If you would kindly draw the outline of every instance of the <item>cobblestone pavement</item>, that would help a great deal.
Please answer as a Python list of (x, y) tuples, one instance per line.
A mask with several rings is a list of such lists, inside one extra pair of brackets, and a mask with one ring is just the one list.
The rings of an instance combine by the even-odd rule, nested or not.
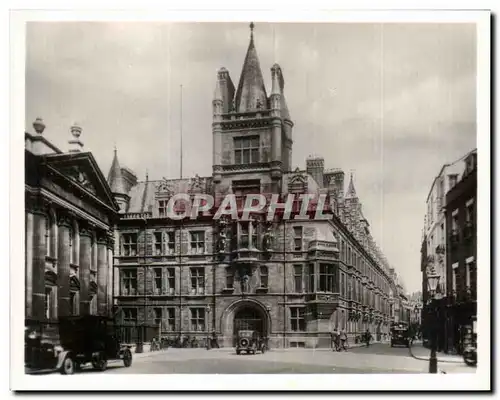
[[(359, 347), (350, 349), (346, 352), (333, 352), (327, 349), (277, 349), (269, 351), (264, 354), (248, 355), (236, 355), (234, 349), (216, 349), (208, 351), (204, 349), (171, 349), (151, 353), (135, 354), (133, 365), (129, 368), (124, 368), (121, 363), (110, 363), (107, 373), (144, 374), (183, 373), (234, 373), (238, 374), (253, 373), (427, 373), (429, 350), (419, 346), (413, 347), (413, 353), (417, 352), (423, 360), (416, 359), (410, 355), (409, 349), (405, 347), (396, 347), (392, 348), (387, 344), (374, 344), (369, 347)], [(475, 373), (475, 368), (468, 367), (456, 357), (454, 362), (439, 362), (438, 367), (441, 373)], [(93, 372), (90, 368), (82, 372)]]

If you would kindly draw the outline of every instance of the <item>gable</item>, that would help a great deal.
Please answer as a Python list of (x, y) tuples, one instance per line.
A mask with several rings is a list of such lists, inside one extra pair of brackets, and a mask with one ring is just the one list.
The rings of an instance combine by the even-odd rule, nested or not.
[(118, 207), (115, 201), (108, 184), (91, 153), (68, 153), (64, 154), (48, 155), (44, 157), (44, 162), (49, 170), (68, 182), (71, 186), (102, 204), (115, 211), (118, 211)]

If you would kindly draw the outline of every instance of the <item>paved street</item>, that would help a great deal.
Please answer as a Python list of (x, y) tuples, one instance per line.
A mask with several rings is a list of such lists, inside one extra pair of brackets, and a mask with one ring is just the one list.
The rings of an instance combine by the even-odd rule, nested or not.
[[(392, 348), (387, 344), (373, 344), (369, 348), (361, 347), (351, 349), (347, 352), (336, 353), (323, 349), (316, 350), (302, 349), (273, 350), (264, 354), (250, 355), (236, 355), (233, 349), (223, 349), (207, 351), (203, 349), (169, 349), (165, 351), (135, 355), (132, 367), (124, 368), (121, 363), (111, 363), (105, 373), (130, 374), (200, 373), (215, 374), (219, 373), (234, 374), (257, 373), (284, 373), (288, 374), (303, 373), (426, 373), (428, 369), (428, 362), (424, 360), (418, 360), (410, 356), (408, 349), (403, 347)], [(439, 369), (449, 373), (474, 373), (476, 369), (457, 362), (440, 362)], [(417, 346), (413, 351), (420, 356), (428, 357), (428, 350)], [(84, 373), (93, 373), (92, 369), (85, 369)]]

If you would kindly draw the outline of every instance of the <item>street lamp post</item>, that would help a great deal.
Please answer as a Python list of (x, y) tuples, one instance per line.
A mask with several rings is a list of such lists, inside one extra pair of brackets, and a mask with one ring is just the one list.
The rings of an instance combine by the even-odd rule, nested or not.
[(211, 309), (210, 305), (207, 305), (205, 309), (206, 311), (206, 347), (208, 351), (211, 347), (210, 337), (209, 336), (210, 332), (209, 328), (210, 318)]
[(430, 303), (431, 307), (432, 316), (431, 333), (431, 353), (429, 361), (429, 373), (437, 373), (437, 358), (436, 354), (437, 350), (437, 323), (438, 325), (437, 317), (436, 294), (439, 281), (440, 277), (434, 270), (427, 277), (429, 293), (431, 297)]

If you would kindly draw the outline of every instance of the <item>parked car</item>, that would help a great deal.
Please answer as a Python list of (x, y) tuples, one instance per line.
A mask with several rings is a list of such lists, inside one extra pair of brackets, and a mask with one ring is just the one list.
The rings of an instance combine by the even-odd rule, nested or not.
[[(49, 324), (33, 323), (29, 325), (25, 348), (26, 352), (25, 362), (29, 373), (37, 370), (58, 371), (62, 374), (72, 374), (86, 364), (91, 363), (94, 369), (103, 371), (107, 368), (108, 360), (123, 360), (124, 367), (130, 367), (132, 363), (132, 353), (129, 346), (120, 343), (116, 327), (112, 319), (93, 315), (60, 318), (57, 324)], [(50, 329), (43, 328), (50, 325)]]
[(238, 355), (245, 351), (248, 354), (256, 354), (257, 350), (264, 354), (267, 349), (267, 346), (264, 339), (260, 335), (257, 331), (249, 330), (241, 330), (238, 332), (236, 352)]

